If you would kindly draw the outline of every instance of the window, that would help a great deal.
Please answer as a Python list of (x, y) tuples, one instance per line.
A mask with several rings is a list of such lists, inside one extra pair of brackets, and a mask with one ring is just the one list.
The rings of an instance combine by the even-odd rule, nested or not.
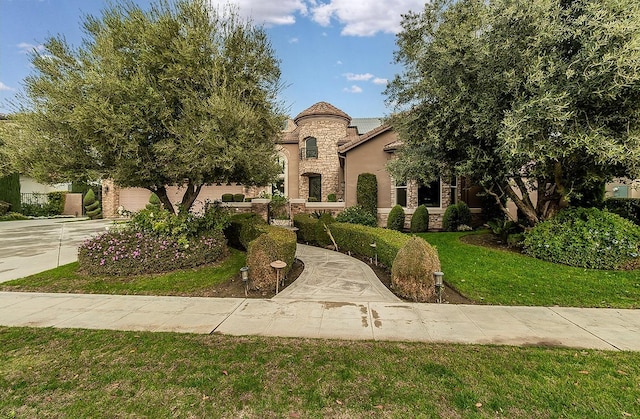
[(395, 186), (396, 194), (396, 204), (406, 208), (407, 204), (407, 187), (406, 182), (402, 182), (398, 181), (400, 182), (396, 182), (396, 188)]
[(277, 158), (277, 162), (280, 167), (281, 171), (276, 181), (272, 186), (272, 194), (278, 194), (283, 196), (287, 196), (287, 161), (286, 157), (281, 154), (279, 154)]
[(314, 198), (318, 202), (320, 202), (322, 198), (322, 184), (320, 175), (315, 175), (313, 176), (309, 176), (309, 198)]
[(454, 176), (452, 176), (450, 182), (450, 204), (456, 204), (457, 202), (457, 178)]
[(307, 159), (312, 158), (317, 158), (318, 156), (317, 139), (313, 137), (309, 137), (305, 139), (305, 147), (303, 150), (303, 157)]
[(427, 207), (441, 207), (441, 185), (440, 178), (426, 185), (419, 185), (418, 190), (418, 205), (424, 205)]

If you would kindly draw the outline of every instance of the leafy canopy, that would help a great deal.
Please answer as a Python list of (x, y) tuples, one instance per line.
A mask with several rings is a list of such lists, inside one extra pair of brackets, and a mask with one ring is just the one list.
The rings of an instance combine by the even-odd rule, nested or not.
[(26, 97), (22, 106), (21, 126), (27, 133), (28, 143), (21, 152), (21, 160), (32, 175), (43, 181), (80, 180), (110, 177), (120, 186), (146, 188), (157, 194), (167, 209), (174, 209), (165, 192), (166, 185), (185, 186), (181, 205), (188, 210), (204, 184), (233, 181), (248, 184), (267, 184), (278, 174), (273, 145), (280, 132), (284, 118), (276, 97), (281, 88), (279, 63), (263, 29), (240, 20), (233, 9), (211, 10), (206, 0), (177, 0), (176, 2), (160, 1), (145, 11), (131, 2), (111, 5), (100, 17), (86, 16), (83, 23), (86, 36), (81, 47), (73, 49), (61, 35), (48, 39), (45, 52), (33, 56), (34, 74), (26, 79)]
[(429, 180), (446, 172), (467, 177), (478, 184), (502, 206), (505, 198), (512, 200), (532, 224), (555, 214), (564, 201), (577, 201), (590, 193), (615, 176), (638, 177), (640, 172), (640, 3), (635, 0), (489, 0), (435, 0), (426, 4), (423, 12), (405, 15), (397, 41), (396, 62), (404, 65), (404, 72), (396, 77), (386, 91), (389, 101), (398, 105), (398, 112), (391, 120), (406, 144), (390, 167), (396, 177)]

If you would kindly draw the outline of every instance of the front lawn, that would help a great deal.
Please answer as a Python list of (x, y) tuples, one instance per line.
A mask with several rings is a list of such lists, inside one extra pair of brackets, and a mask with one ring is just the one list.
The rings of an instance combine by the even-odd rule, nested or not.
[(360, 341), (343, 341), (162, 333), (16, 328), (0, 328), (0, 417), (204, 417), (227, 418), (388, 417), (507, 417), (511, 418), (586, 417), (621, 418), (640, 416), (640, 353), (570, 349)]
[(103, 294), (171, 295), (186, 296), (224, 296), (214, 292), (216, 286), (228, 282), (233, 278), (238, 278), (240, 268), (245, 265), (245, 253), (230, 248), (230, 256), (219, 263), (192, 269), (186, 269), (164, 274), (143, 275), (127, 277), (105, 277), (85, 275), (78, 271), (78, 262), (65, 265), (40, 273), (16, 280), (10, 281), (0, 284), (0, 290), (5, 291), (51, 292)]
[(479, 303), (507, 305), (589, 307), (640, 308), (640, 270), (626, 271), (607, 271), (576, 268), (547, 262), (512, 252), (462, 243), (459, 238), (470, 233), (424, 233), (418, 235), (437, 247), (446, 281), (467, 297)]

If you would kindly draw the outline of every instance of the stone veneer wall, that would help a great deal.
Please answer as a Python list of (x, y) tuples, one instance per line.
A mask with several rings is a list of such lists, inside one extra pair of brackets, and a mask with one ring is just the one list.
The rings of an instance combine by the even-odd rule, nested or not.
[(120, 187), (116, 186), (112, 179), (107, 179), (102, 181), (102, 200), (101, 204), (102, 208), (102, 213), (104, 218), (111, 218), (119, 216), (118, 212), (118, 208), (120, 205), (119, 199), (120, 193)]
[(305, 147), (305, 139), (309, 137), (317, 138), (318, 158), (301, 158), (299, 166), (300, 183), (299, 188), (299, 198), (305, 198), (309, 196), (309, 178), (303, 174), (315, 173), (322, 175), (322, 201), (326, 201), (329, 194), (341, 195), (339, 176), (340, 166), (338, 154), (338, 141), (344, 138), (348, 124), (346, 120), (338, 117), (324, 116), (320, 117), (305, 117), (298, 121), (299, 131), (299, 150)]

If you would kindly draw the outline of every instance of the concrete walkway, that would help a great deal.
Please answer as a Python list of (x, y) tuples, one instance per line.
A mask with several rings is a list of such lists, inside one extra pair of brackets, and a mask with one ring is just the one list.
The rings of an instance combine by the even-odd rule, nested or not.
[(279, 301), (290, 300), (305, 301), (335, 302), (352, 301), (381, 302), (400, 302), (401, 300), (392, 293), (382, 284), (369, 266), (359, 260), (340, 253), (302, 244), (297, 244), (296, 257), (305, 263), (305, 269), (294, 283), (290, 285), (272, 299)]
[(180, 332), (186, 333), (276, 336), (315, 338), (389, 340), (478, 344), (533, 345), (640, 351), (640, 311), (634, 310), (491, 306), (371, 302), (319, 302), (311, 301), (130, 296), (66, 294), (14, 293), (0, 292), (0, 326), (15, 326)]

